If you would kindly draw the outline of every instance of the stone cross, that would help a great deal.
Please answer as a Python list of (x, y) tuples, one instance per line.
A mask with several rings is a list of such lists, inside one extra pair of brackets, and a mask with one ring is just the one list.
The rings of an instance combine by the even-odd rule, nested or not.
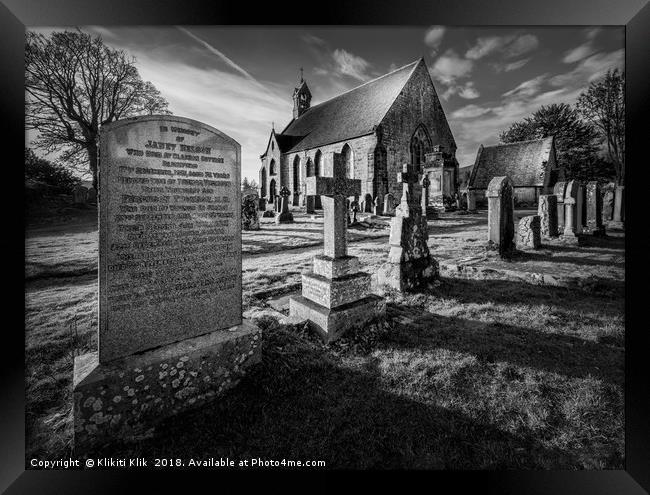
[(419, 184), (421, 176), (420, 174), (409, 169), (408, 164), (404, 164), (402, 171), (397, 173), (397, 182), (403, 184), (403, 192), (401, 200), (400, 207), (404, 216), (409, 216), (410, 210), (417, 211), (419, 207), (416, 194), (421, 187)]
[(306, 178), (307, 188), (307, 195), (316, 196), (323, 196), (322, 201), (324, 213), (324, 255), (333, 258), (339, 258), (347, 255), (346, 230), (346, 197), (355, 196), (361, 194), (361, 180), (346, 178), (346, 164), (342, 154), (334, 153), (333, 158), (333, 177), (314, 176)]
[(289, 211), (288, 206), (288, 198), (291, 194), (290, 190), (285, 186), (282, 186), (279, 192), (279, 196), (281, 196), (281, 200), (280, 211), (283, 213)]

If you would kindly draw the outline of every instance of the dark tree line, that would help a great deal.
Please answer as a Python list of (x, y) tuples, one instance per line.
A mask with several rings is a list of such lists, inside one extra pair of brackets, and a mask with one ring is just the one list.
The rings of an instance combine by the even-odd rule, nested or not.
[[(624, 131), (624, 75), (615, 70), (608, 71), (604, 77), (591, 83), (587, 90), (580, 95), (574, 108), (565, 103), (543, 106), (522, 121), (516, 122), (500, 134), (501, 142), (506, 143), (554, 136), (558, 161), (564, 165), (568, 177), (583, 180), (596, 180), (607, 181), (615, 179), (618, 184), (624, 184)], [(606, 156), (601, 153), (603, 143), (606, 143)]]

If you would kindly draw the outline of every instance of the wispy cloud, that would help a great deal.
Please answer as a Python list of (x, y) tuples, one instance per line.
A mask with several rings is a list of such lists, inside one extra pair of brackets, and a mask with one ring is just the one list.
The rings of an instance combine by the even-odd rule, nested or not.
[(473, 67), (473, 62), (457, 55), (457, 54), (453, 49), (449, 49), (441, 56), (436, 59), (431, 69), (431, 73), (434, 78), (447, 85), (453, 84), (457, 79), (469, 76)]
[(441, 26), (433, 26), (426, 31), (424, 38), (424, 42), (427, 46), (431, 48), (432, 54), (436, 54), (441, 43), (444, 36), (445, 31), (445, 27)]
[(522, 55), (535, 49), (539, 46), (539, 40), (535, 35), (527, 34), (522, 35), (492, 36), (478, 38), (474, 46), (467, 50), (465, 57), (471, 60), (477, 60), (493, 54), (500, 53), (507, 58), (514, 58)]
[(495, 62), (490, 64), (494, 70), (498, 73), (503, 72), (508, 72), (516, 70), (526, 65), (533, 58), (531, 57), (525, 58), (520, 60), (508, 63), (500, 62)]
[(334, 70), (340, 74), (343, 75), (349, 76), (360, 81), (366, 81), (370, 77), (367, 72), (371, 65), (368, 61), (343, 49), (337, 49), (331, 54), (335, 63)]
[(574, 69), (566, 73), (557, 75), (550, 79), (550, 84), (554, 86), (581, 85), (591, 82), (603, 76), (607, 70), (616, 68), (623, 69), (624, 65), (624, 50), (620, 49), (609, 53), (602, 52), (594, 54), (582, 60), (576, 65)]

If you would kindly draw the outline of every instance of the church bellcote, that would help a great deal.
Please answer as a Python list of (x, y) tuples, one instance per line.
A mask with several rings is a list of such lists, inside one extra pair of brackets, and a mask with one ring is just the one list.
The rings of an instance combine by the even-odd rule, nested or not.
[(301, 72), (300, 81), (298, 87), (294, 89), (293, 98), (294, 107), (293, 108), (293, 118), (296, 119), (300, 116), (306, 111), (310, 108), (311, 94), (309, 89), (306, 83), (303, 78), (302, 73), (302, 67)]

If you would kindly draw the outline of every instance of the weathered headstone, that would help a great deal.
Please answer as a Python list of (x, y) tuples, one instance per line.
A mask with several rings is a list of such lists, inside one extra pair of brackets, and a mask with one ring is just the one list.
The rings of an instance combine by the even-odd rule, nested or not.
[(403, 186), (402, 200), (396, 211), (395, 216), (391, 221), (391, 227), (389, 240), (390, 248), (387, 262), (378, 270), (378, 284), (386, 285), (400, 291), (410, 291), (425, 287), (437, 278), (439, 271), (438, 263), (431, 255), (427, 244), (428, 238), (428, 227), (426, 218), (422, 213), (422, 209), (419, 179), (419, 174), (410, 170), (405, 163), (402, 172), (397, 174), (397, 179)]
[(308, 194), (321, 195), (324, 208), (324, 253), (313, 258), (313, 270), (302, 275), (302, 295), (290, 298), (290, 317), (297, 320), (306, 320), (311, 328), (317, 331), (326, 342), (331, 342), (340, 336), (349, 328), (362, 325), (372, 319), (385, 313), (385, 300), (377, 295), (370, 293), (371, 274), (359, 271), (359, 258), (347, 255), (345, 207), (347, 197), (360, 194), (361, 180), (346, 179), (346, 165), (343, 155), (334, 153), (332, 177), (307, 177)]
[(603, 222), (607, 223), (611, 221), (613, 217), (614, 207), (614, 188), (613, 184), (608, 184), (602, 189), (603, 199)]
[(91, 186), (88, 190), (87, 197), (87, 203), (90, 204), (97, 204), (97, 192), (95, 188)]
[(587, 205), (586, 209), (587, 215), (586, 215), (584, 231), (586, 233), (601, 236), (605, 234), (605, 230), (602, 221), (602, 206), (603, 199), (601, 193), (600, 186), (597, 181), (589, 181), (586, 186), (586, 197)]
[(422, 188), (421, 197), (421, 203), (422, 213), (426, 218), (427, 213), (427, 209), (429, 205), (429, 191), (430, 181), (427, 175), (424, 175), (421, 184)]
[(384, 207), (383, 214), (386, 216), (393, 216), (395, 213), (395, 201), (393, 196), (391, 193), (387, 193), (384, 197)]
[(378, 216), (382, 215), (383, 211), (383, 204), (381, 195), (377, 195), (377, 196), (374, 201), (373, 213)]
[(562, 238), (565, 242), (578, 243), (578, 239), (577, 235), (579, 232), (576, 227), (577, 220), (577, 215), (576, 211), (579, 189), (579, 183), (574, 180), (567, 183), (564, 200), (564, 229)]
[(476, 209), (476, 199), (475, 194), (476, 194), (474, 190), (469, 190), (468, 188), (467, 195), (467, 207), (468, 211), (475, 211)]
[(506, 176), (493, 178), (488, 185), (486, 196), (488, 200), (488, 247), (497, 247), (502, 258), (510, 258), (514, 249), (514, 203), (513, 184), (510, 178)]
[(538, 249), (541, 244), (540, 221), (540, 216), (538, 215), (523, 216), (519, 221), (515, 237), (515, 243), (517, 248), (522, 249)]
[(556, 197), (557, 201), (557, 220), (558, 232), (561, 233), (564, 231), (565, 219), (565, 207), (564, 202), (566, 193), (567, 183), (566, 181), (559, 181), (554, 186), (553, 193)]
[(586, 190), (584, 185), (581, 181), (576, 181), (578, 185), (576, 200), (575, 215), (576, 220), (575, 224), (575, 228), (576, 234), (582, 234), (585, 226), (586, 200)]
[(619, 185), (615, 187), (614, 200), (614, 207), (613, 218), (610, 223), (610, 227), (615, 228), (624, 228), (625, 212), (625, 187)]
[(557, 222), (558, 218), (557, 209), (557, 197), (555, 194), (539, 195), (538, 211), (538, 215), (540, 218), (540, 231), (542, 236), (546, 238), (558, 237), (558, 227)]
[(102, 127), (100, 136), (101, 162), (101, 199), (99, 215), (99, 308), (98, 351), (75, 357), (73, 387), (74, 442), (77, 452), (116, 439), (134, 440), (151, 434), (157, 422), (180, 411), (200, 405), (237, 383), (247, 367), (261, 360), (260, 329), (242, 318), (241, 265), (240, 144), (207, 124), (176, 116), (145, 116), (117, 121)]
[(86, 204), (87, 199), (88, 189), (81, 185), (77, 185), (73, 190), (73, 204), (78, 205)]
[(362, 209), (363, 213), (372, 213), (374, 204), (374, 202), (371, 195), (370, 194), (366, 194), (364, 198)]
[(306, 195), (306, 213), (309, 214), (314, 214), (315, 212), (315, 196), (310, 195)]
[(280, 201), (280, 207), (279, 214), (275, 218), (275, 224), (286, 223), (293, 223), (294, 219), (292, 214), (289, 210), (289, 198), (291, 194), (289, 189), (285, 186), (282, 186), (279, 191)]
[(257, 208), (258, 207), (257, 196), (253, 195), (247, 195), (242, 199), (241, 208), (241, 224), (242, 230), (260, 230), (259, 218)]
[(350, 209), (352, 212), (352, 224), (358, 223), (357, 222), (357, 213), (361, 211), (360, 203), (359, 202), (357, 197), (355, 195), (355, 197), (350, 204)]

